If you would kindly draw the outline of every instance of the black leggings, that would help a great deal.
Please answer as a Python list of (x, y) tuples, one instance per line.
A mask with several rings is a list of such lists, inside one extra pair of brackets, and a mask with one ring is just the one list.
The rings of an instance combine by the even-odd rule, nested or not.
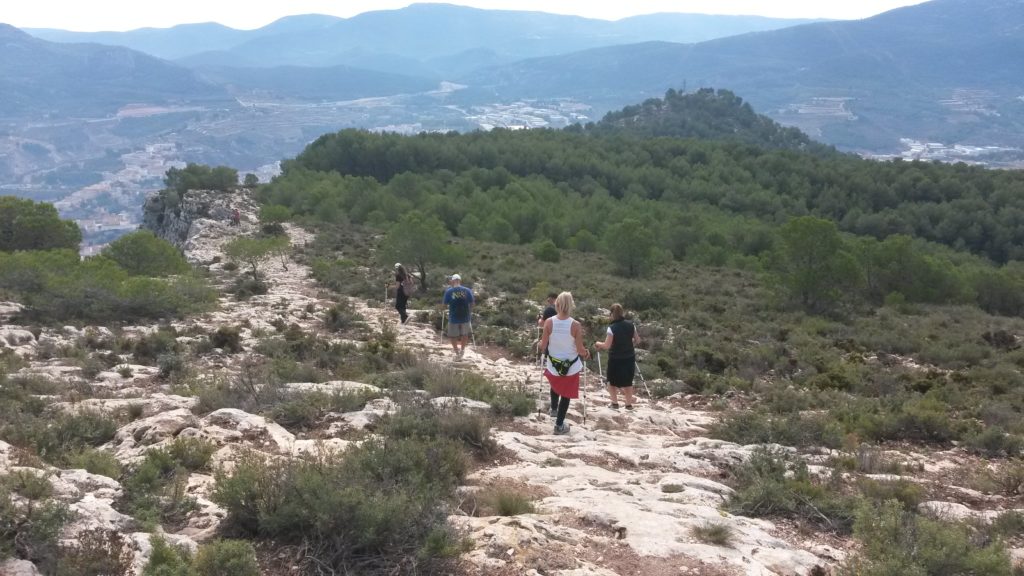
[(557, 411), (556, 422), (556, 426), (561, 426), (563, 423), (569, 407), (570, 402), (570, 398), (559, 396), (553, 389), (550, 391), (551, 399), (551, 409)]
[(400, 285), (396, 294), (396, 302), (395, 306), (400, 315), (400, 320), (404, 323), (408, 315), (406, 309), (408, 298), (403, 289)]

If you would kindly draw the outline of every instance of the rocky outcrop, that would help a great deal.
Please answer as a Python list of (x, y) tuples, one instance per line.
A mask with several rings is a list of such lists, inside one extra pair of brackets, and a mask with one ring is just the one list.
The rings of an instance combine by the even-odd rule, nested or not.
[(186, 250), (189, 240), (197, 235), (203, 227), (211, 225), (229, 226), (232, 214), (236, 208), (244, 215), (254, 213), (252, 202), (247, 196), (215, 191), (189, 191), (183, 197), (172, 191), (164, 191), (148, 198), (144, 205), (142, 228), (153, 231), (157, 236), (173, 244), (182, 250)]

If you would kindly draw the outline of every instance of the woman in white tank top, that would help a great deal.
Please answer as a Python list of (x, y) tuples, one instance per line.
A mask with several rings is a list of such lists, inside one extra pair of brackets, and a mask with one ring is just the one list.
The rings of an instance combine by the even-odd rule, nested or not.
[(545, 321), (540, 346), (542, 350), (546, 350), (545, 375), (551, 386), (551, 406), (550, 415), (556, 418), (554, 434), (567, 434), (570, 428), (564, 421), (569, 405), (570, 399), (579, 398), (579, 376), (583, 369), (583, 360), (588, 359), (590, 354), (583, 344), (581, 325), (570, 316), (575, 304), (571, 293), (563, 292), (556, 298), (555, 305), (557, 315)]

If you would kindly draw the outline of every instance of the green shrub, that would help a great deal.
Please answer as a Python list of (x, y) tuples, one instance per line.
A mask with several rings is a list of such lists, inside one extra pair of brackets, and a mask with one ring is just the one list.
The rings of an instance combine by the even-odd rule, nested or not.
[(161, 327), (156, 331), (141, 337), (132, 345), (132, 354), (138, 362), (149, 364), (157, 362), (160, 357), (164, 355), (176, 353), (178, 351), (177, 336), (176, 330), (172, 327)]
[(12, 491), (7, 485), (11, 481), (9, 477), (0, 477), (0, 559), (14, 556), (32, 561), (45, 573), (51, 573), (55, 570), (58, 556), (58, 543), (62, 529), (71, 518), (71, 514), (64, 504), (50, 500), (21, 506), (12, 497)]
[(47, 477), (39, 475), (27, 470), (20, 470), (11, 473), (0, 480), (7, 489), (16, 494), (31, 501), (40, 501), (52, 495), (53, 488)]
[(727, 525), (719, 523), (707, 522), (692, 527), (690, 531), (691, 535), (698, 540), (704, 543), (716, 546), (725, 547), (729, 547), (734, 537), (732, 529)]
[(66, 249), (77, 251), (82, 238), (78, 225), (73, 220), (61, 220), (53, 204), (45, 202), (37, 202), (12, 196), (0, 196), (0, 252), (31, 251)]
[[(196, 508), (196, 501), (186, 493), (189, 470), (169, 449), (155, 449), (147, 452), (145, 458), (122, 478), (123, 496), (117, 507), (148, 525), (167, 524), (177, 525), (183, 523), (187, 515)], [(179, 445), (178, 454), (190, 459), (189, 464), (197, 465), (206, 449), (189, 443)]]
[(328, 309), (325, 313), (323, 322), (324, 328), (332, 332), (340, 332), (349, 329), (358, 321), (362, 320), (361, 316), (355, 312), (354, 307), (346, 301), (346, 303), (340, 303)]
[(536, 394), (528, 388), (524, 386), (517, 386), (515, 387), (499, 387), (494, 397), (490, 402), (493, 413), (499, 417), (516, 417), (527, 416), (536, 410)]
[(388, 438), (405, 439), (425, 438), (457, 440), (482, 459), (494, 458), (500, 448), (490, 434), (490, 423), (481, 415), (456, 409), (450, 410), (440, 410), (427, 405), (405, 407), (397, 413), (385, 416), (377, 426), (380, 433)]
[(111, 259), (130, 274), (155, 277), (162, 277), (189, 272), (190, 266), (178, 249), (166, 241), (155, 236), (151, 231), (141, 230), (121, 237), (109, 244), (102, 252), (103, 256)]
[(1000, 542), (979, 545), (972, 537), (971, 531), (966, 525), (941, 522), (922, 517), (905, 510), (901, 503), (891, 500), (883, 503), (866, 503), (857, 510), (854, 532), (862, 544), (860, 551), (846, 560), (840, 570), (842, 576), (903, 576), (907, 575), (938, 576), (965, 574), (984, 574), (988, 576), (1010, 576), (1014, 573), (1009, 558)]
[[(731, 512), (752, 517), (771, 517), (795, 519), (840, 534), (848, 533), (852, 527), (854, 516), (855, 500), (843, 495), (834, 487), (824, 486), (815, 482), (810, 478), (806, 465), (800, 460), (790, 465), (790, 458), (785, 452), (759, 447), (753, 452), (748, 460), (734, 471), (734, 494), (730, 497), (727, 507)], [(786, 472), (792, 467), (791, 473)]]
[(974, 453), (988, 457), (1014, 457), (1019, 456), (1024, 448), (1024, 438), (1015, 434), (1008, 434), (1002, 427), (992, 426), (970, 436), (966, 439), (965, 444), (968, 450)]
[(149, 538), (152, 549), (149, 560), (142, 572), (142, 576), (190, 576), (189, 572), (191, 563), (191, 556), (187, 550), (170, 544), (159, 536), (154, 534)]
[(711, 437), (746, 445), (753, 444), (778, 444), (794, 447), (824, 447), (835, 448), (841, 445), (843, 436), (841, 426), (827, 415), (811, 415), (791, 414), (780, 417), (773, 417), (753, 412), (736, 412), (728, 414), (712, 427), (710, 431)]
[(499, 485), (484, 487), (467, 495), (460, 504), (460, 509), (470, 515), (479, 517), (494, 516), (513, 516), (534, 513), (536, 509), (530, 496), (514, 488)]
[(533, 248), (533, 254), (536, 259), (545, 262), (556, 263), (560, 261), (561, 257), (560, 251), (553, 241), (549, 239), (545, 239), (535, 244)]
[(328, 393), (317, 391), (313, 392), (290, 392), (285, 395), (283, 400), (272, 407), (272, 416), (275, 422), (289, 429), (304, 429), (311, 428), (328, 413), (341, 413), (361, 410), (368, 401), (380, 395), (369, 391)]
[(132, 545), (116, 531), (94, 529), (79, 533), (76, 544), (61, 546), (59, 553), (59, 564), (57, 576), (130, 576), (134, 573), (133, 568), (134, 554)]
[(891, 500), (898, 501), (909, 511), (914, 511), (923, 499), (924, 491), (922, 487), (914, 481), (901, 479), (889, 481), (879, 481), (871, 479), (860, 479), (859, 486), (862, 495), (870, 501), (883, 502)]
[(90, 473), (105, 476), (109, 478), (116, 479), (120, 478), (122, 471), (121, 464), (113, 454), (107, 451), (93, 448), (86, 448), (69, 454), (67, 458), (67, 467), (74, 469), (83, 469)]
[(216, 445), (206, 440), (198, 438), (191, 438), (179, 436), (166, 447), (167, 452), (180, 466), (190, 471), (197, 471), (206, 469), (213, 454), (217, 449)]
[(9, 422), (4, 431), (5, 440), (14, 445), (31, 450), (46, 461), (54, 464), (63, 465), (69, 456), (86, 448), (98, 446), (107, 442), (115, 436), (117, 429), (117, 423), (108, 416), (97, 412), (85, 410), (71, 414), (61, 412), (46, 417), (21, 415), (21, 417)]
[(254, 548), (249, 542), (238, 540), (217, 540), (201, 546), (198, 551), (192, 563), (192, 576), (261, 576)]
[(216, 331), (208, 336), (213, 347), (222, 349), (230, 353), (237, 353), (242, 350), (241, 337), (241, 328), (233, 326), (220, 326)]
[(445, 439), (395, 439), (367, 440), (342, 454), (323, 457), (317, 460), (271, 460), (252, 454), (240, 460), (232, 475), (218, 473), (213, 499), (227, 510), (225, 527), (254, 538), (267, 539), (283, 545), (304, 544), (315, 562), (324, 564), (336, 571), (351, 571), (356, 564), (364, 572), (401, 566), (406, 569), (418, 563), (431, 535), (445, 529), (446, 503), (466, 472), (466, 462), (457, 444)]

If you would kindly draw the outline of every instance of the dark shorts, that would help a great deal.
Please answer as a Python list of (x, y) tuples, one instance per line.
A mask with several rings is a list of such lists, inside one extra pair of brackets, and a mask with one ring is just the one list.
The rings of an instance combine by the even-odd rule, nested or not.
[(635, 373), (635, 357), (631, 357), (624, 359), (609, 359), (607, 369), (607, 380), (610, 385), (619, 388), (629, 387), (633, 386), (633, 381)]

